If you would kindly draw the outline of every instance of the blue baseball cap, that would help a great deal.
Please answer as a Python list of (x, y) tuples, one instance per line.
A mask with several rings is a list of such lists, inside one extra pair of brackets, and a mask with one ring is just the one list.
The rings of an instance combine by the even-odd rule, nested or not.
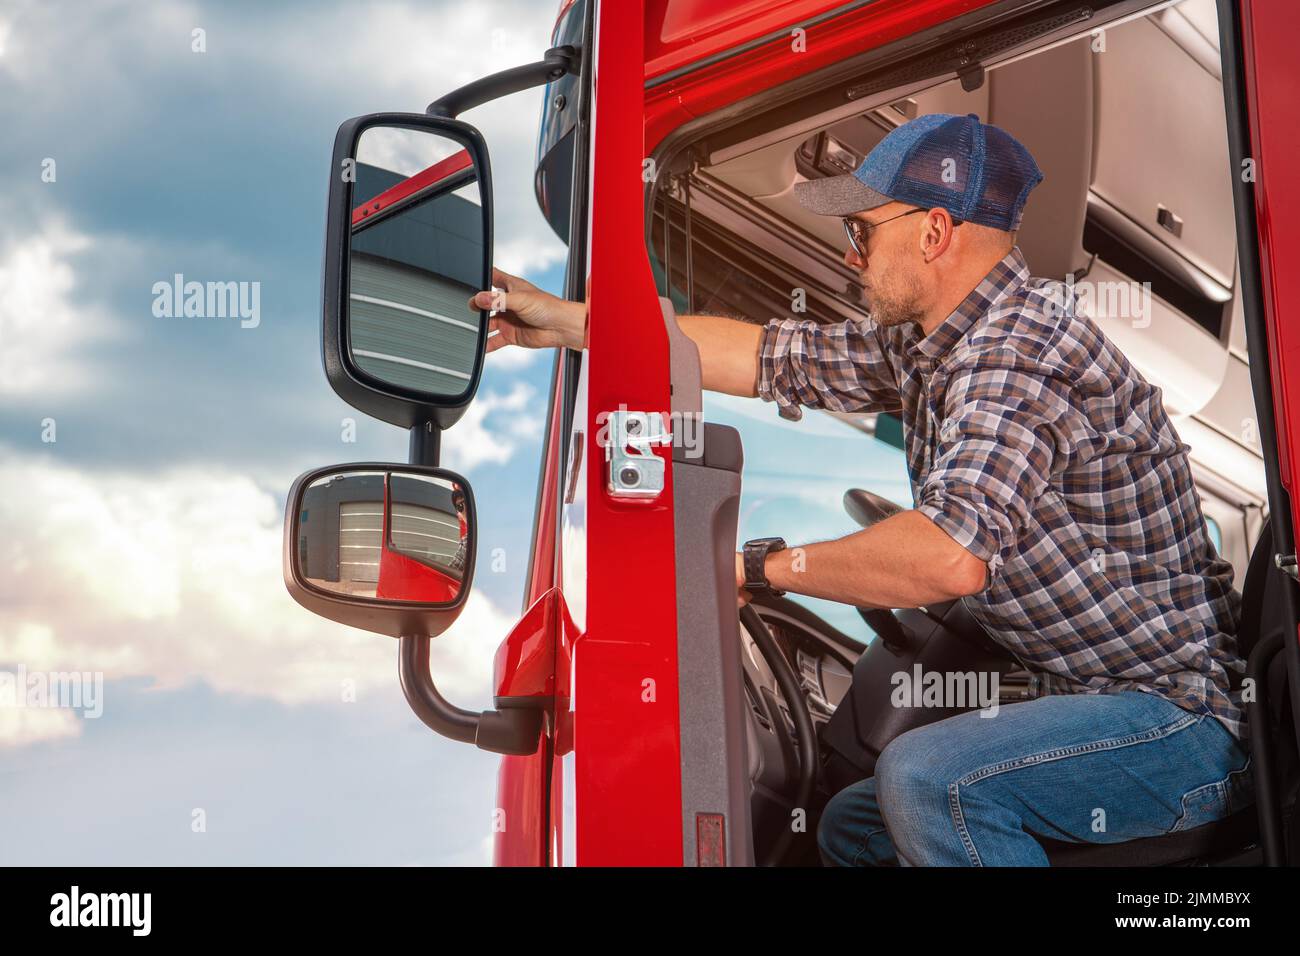
[(890, 132), (867, 156), (854, 173), (797, 183), (793, 189), (800, 205), (819, 215), (845, 216), (873, 209), (894, 200), (925, 208), (945, 207), (954, 218), (1010, 232), (1019, 227), (1029, 192), (1044, 178), (1031, 154), (1019, 141), (997, 126), (982, 123), (977, 115), (928, 114), (907, 122)]

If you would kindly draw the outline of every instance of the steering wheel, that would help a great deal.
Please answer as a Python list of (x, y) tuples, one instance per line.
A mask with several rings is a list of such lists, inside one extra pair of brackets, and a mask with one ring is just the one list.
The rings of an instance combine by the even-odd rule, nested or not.
[[(810, 711), (800, 683), (783, 652), (752, 604), (746, 604), (739, 612), (740, 622), (752, 638), (773, 675), (789, 710), (795, 729), (795, 742), (798, 759), (798, 777), (794, 801), (795, 808), (802, 808), (806, 811), (817, 781), (817, 751), (815, 731)], [(761, 865), (776, 866), (788, 849), (794, 835), (793, 829), (786, 825)]]

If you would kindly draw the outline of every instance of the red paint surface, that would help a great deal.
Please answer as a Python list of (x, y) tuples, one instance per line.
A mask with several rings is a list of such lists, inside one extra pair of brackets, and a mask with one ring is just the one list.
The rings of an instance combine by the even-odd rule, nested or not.
[(1300, 313), (1300, 272), (1284, 264), (1300, 255), (1300, 240), (1293, 225), (1300, 214), (1300, 182), (1291, 167), (1300, 148), (1300, 131), (1295, 122), (1296, 103), (1300, 102), (1300, 61), (1295, 57), (1294, 38), (1300, 34), (1300, 9), (1295, 4), (1275, 3), (1243, 4), (1242, 15), (1246, 102), (1250, 123), (1251, 155), (1256, 161), (1255, 195), (1263, 305), (1267, 323), (1274, 407), (1278, 437), (1280, 477), (1291, 498), (1293, 528), (1300, 527), (1300, 506), (1294, 481), (1300, 464), (1295, 458), (1300, 447), (1300, 323), (1293, 318)]
[[(493, 865), (504, 867), (522, 866), (533, 867), (545, 865), (545, 842), (547, 826), (544, 797), (546, 786), (544, 758), (536, 754), (528, 756), (503, 756), (498, 769), (497, 804), (493, 813), (493, 828), (494, 840)], [(544, 754), (544, 747), (538, 751)]]
[[(692, 45), (687, 28), (679, 30), (673, 43), (649, 48), (654, 57), (647, 65), (648, 79), (689, 62), (698, 62), (720, 51), (767, 35), (774, 20), (782, 35), (750, 51), (698, 69), (647, 91), (645, 113), (646, 150), (651, 151), (663, 138), (683, 123), (774, 87), (991, 4), (995, 0), (881, 0), (805, 29), (804, 52), (792, 52), (793, 28), (817, 14), (842, 5), (821, 0), (771, 4), (769, 14), (715, 27)], [(703, 24), (711, 15), (716, 22), (722, 9), (739, 5), (727, 0), (685, 0), (685, 8), (697, 8)], [(671, 6), (674, 14), (682, 0), (649, 0), (654, 9)]]
[(559, 589), (553, 588), (544, 593), (528, 608), (498, 649), (494, 661), (494, 696), (511, 698), (524, 697), (553, 697), (555, 687), (555, 649), (562, 599)]
[(645, 74), (648, 79), (685, 66), (777, 31), (789, 34), (794, 27), (818, 15), (844, 5), (844, 0), (687, 0), (646, 0)]
[(385, 546), (381, 549), (379, 579), (376, 589), (376, 597), (381, 599), (422, 603), (449, 603), (455, 600), (460, 591), (461, 581)]
[[(552, 829), (551, 815), (547, 811), (547, 772), (553, 749), (553, 721), (548, 721), (543, 730), (543, 744), (535, 754), (527, 756), (503, 756), (499, 765), (496, 814), (502, 825), (494, 828), (494, 866), (541, 866), (547, 863), (547, 838)], [(530, 589), (526, 598), (531, 606), (556, 584), (555, 552), (558, 470), (563, 439), (560, 433), (560, 401), (552, 398), (547, 444), (543, 450), (542, 481), (534, 532), (536, 546), (531, 556)], [(562, 395), (562, 364), (557, 364), (557, 374), (552, 375), (554, 393)], [(552, 622), (548, 639), (554, 649), (562, 637)], [(561, 672), (552, 661), (552, 674), (558, 684), (562, 675), (567, 686), (567, 667)], [(495, 684), (500, 688), (509, 678), (497, 671)], [(497, 661), (501, 661), (503, 650), (511, 640), (507, 637), (497, 652)]]
[(585, 432), (587, 469), (587, 631), (573, 643), (572, 682), (577, 865), (681, 865), (682, 853), (674, 546), (671, 474), (660, 498), (653, 502), (617, 502), (606, 493), (603, 449), (597, 446), (600, 413), (620, 408), (666, 412), (670, 407), (668, 341), (644, 243), (643, 178), (643, 2), (601, 2), (597, 14), (590, 244), (588, 405)]
[[(1282, 482), (1290, 490), (1294, 508), (1300, 509), (1293, 478), (1296, 472), (1295, 450), (1300, 447), (1300, 386), (1295, 385), (1300, 371), (1300, 324), (1282, 321), (1281, 316), (1300, 314), (1300, 274), (1283, 264), (1300, 253), (1300, 239), (1289, 225), (1300, 210), (1300, 182), (1289, 167), (1300, 148), (1300, 130), (1294, 122), (1296, 105), (1300, 100), (1300, 62), (1295, 58), (1294, 39), (1300, 29), (1300, 8), (1292, 4), (1270, 3), (1244, 6), (1242, 15), (1247, 98), (1252, 156), (1257, 160), (1255, 193), (1264, 310), (1268, 322), (1274, 404), (1277, 421)], [(1300, 521), (1299, 511), (1293, 513), (1293, 522)], [(1268, 77), (1267, 84), (1260, 81), (1262, 74)]]
[(389, 207), (436, 185), (440, 182), (461, 172), (472, 165), (472, 160), (467, 150), (462, 150), (398, 183), (361, 206), (354, 208), (351, 223), (354, 228), (363, 221)]

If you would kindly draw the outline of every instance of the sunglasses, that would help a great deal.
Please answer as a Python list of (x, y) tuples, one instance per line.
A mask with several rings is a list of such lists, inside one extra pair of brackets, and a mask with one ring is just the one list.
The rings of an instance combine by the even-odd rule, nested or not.
[[(871, 231), (888, 222), (917, 213), (929, 211), (926, 209), (917, 208), (889, 218), (877, 223), (866, 223), (850, 217), (842, 217), (846, 233), (851, 246), (859, 258), (866, 258), (866, 250)], [(963, 220), (952, 218), (954, 228), (962, 224)]]

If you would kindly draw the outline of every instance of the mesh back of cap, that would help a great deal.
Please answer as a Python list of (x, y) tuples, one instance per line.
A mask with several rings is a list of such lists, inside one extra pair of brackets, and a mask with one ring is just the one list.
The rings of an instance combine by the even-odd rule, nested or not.
[(978, 186), (979, 168), (974, 154), (977, 148), (976, 131), (972, 124), (959, 117), (949, 120), (918, 139), (899, 166), (890, 195), (907, 195), (908, 201), (920, 206), (937, 206), (945, 208), (955, 217), (964, 218), (967, 192), (972, 185)]
[(953, 116), (918, 138), (903, 158), (886, 193), (922, 207), (944, 207), (956, 218), (1004, 230), (1018, 229), (1025, 199), (1029, 192), (1043, 177), (1028, 152), (1014, 139), (996, 127), (984, 126), (973, 116)]
[(986, 128), (985, 181), (983, 192), (975, 206), (976, 214), (971, 220), (1002, 229), (1013, 230), (1019, 227), (1024, 205), (1029, 193), (1042, 179), (1042, 174), (1032, 157), (1020, 143), (997, 127), (990, 126)]

